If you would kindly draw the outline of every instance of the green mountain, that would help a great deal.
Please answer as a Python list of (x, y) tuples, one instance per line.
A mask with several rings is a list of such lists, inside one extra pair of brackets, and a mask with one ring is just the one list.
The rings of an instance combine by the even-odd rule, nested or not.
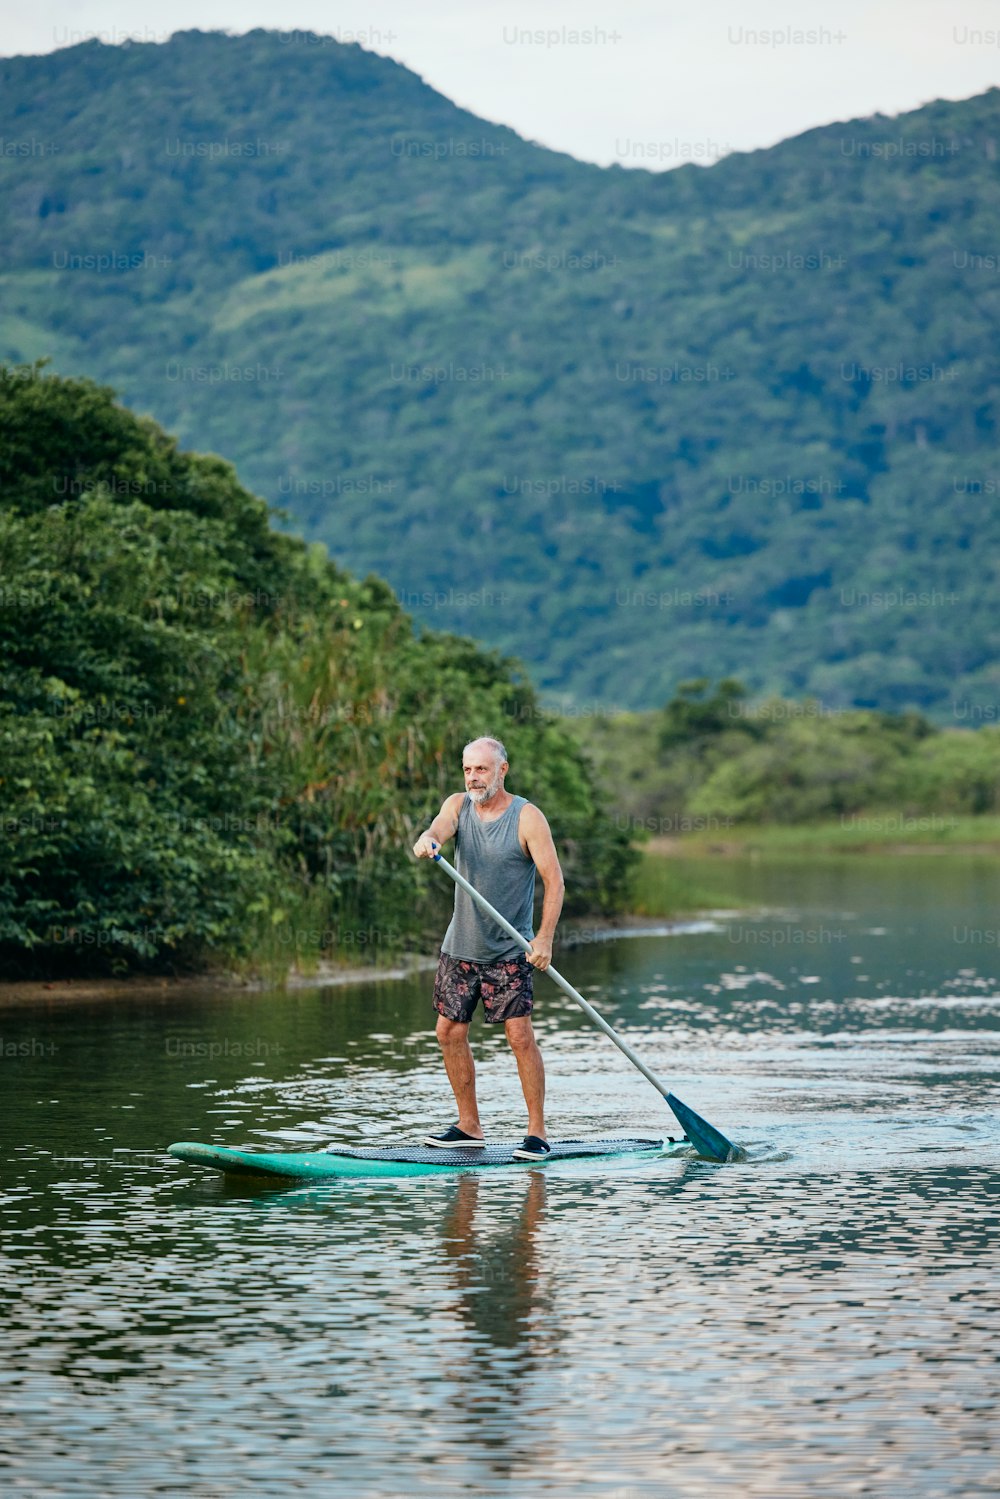
[(1000, 93), (814, 130), (771, 149), (660, 174), (578, 164), (455, 107), (398, 64), (327, 38), (257, 31), (242, 37), (184, 32), (165, 45), (85, 46), (0, 63), (0, 355), (16, 362), (49, 355), (60, 372), (94, 374), (198, 448), (225, 452), (247, 482), (350, 570), (384, 575), (414, 618), (519, 654), (551, 700), (575, 711), (660, 704), (684, 678), (736, 675), (756, 693), (812, 694), (829, 706), (917, 707), (942, 721), (995, 718), (1000, 672), (996, 426), (1000, 316)]

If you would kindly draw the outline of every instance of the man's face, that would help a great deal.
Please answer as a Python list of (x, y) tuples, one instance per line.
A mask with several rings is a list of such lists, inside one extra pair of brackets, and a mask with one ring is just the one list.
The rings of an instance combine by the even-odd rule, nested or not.
[(506, 762), (498, 762), (494, 752), (487, 745), (473, 745), (466, 752), (463, 762), (463, 772), (467, 791), (475, 805), (481, 805), (492, 799), (500, 789), (506, 769)]

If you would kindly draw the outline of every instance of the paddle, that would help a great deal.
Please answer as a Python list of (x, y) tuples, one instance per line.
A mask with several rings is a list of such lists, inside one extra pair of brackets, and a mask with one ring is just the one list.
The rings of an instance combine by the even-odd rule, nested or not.
[[(562, 990), (579, 1005), (592, 1021), (605, 1033), (664, 1099), (683, 1128), (687, 1137), (702, 1155), (721, 1162), (745, 1159), (745, 1152), (726, 1138), (718, 1129), (677, 1098), (644, 1063), (599, 1013), (551, 964), (545, 971)], [(483, 911), (516, 941), (524, 951), (530, 953), (531, 945), (440, 853), (433, 858)]]

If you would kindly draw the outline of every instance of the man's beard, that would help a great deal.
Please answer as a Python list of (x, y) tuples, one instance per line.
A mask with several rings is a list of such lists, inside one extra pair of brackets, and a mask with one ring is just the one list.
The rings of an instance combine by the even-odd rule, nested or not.
[(500, 777), (498, 771), (490, 780), (484, 789), (470, 789), (468, 794), (475, 805), (482, 805), (492, 799), (500, 788)]

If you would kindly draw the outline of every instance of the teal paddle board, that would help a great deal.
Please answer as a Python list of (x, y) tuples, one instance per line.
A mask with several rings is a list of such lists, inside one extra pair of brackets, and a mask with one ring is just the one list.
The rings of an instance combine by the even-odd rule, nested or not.
[(193, 1142), (178, 1142), (168, 1147), (169, 1154), (178, 1160), (222, 1171), (228, 1175), (289, 1180), (309, 1180), (350, 1177), (413, 1177), (461, 1171), (517, 1167), (531, 1168), (561, 1160), (625, 1158), (652, 1159), (692, 1149), (690, 1140), (616, 1138), (552, 1142), (551, 1152), (543, 1162), (519, 1160), (512, 1155), (519, 1142), (489, 1145), (481, 1149), (447, 1149), (419, 1146), (351, 1149), (333, 1146), (324, 1151), (279, 1153), (240, 1150)]

